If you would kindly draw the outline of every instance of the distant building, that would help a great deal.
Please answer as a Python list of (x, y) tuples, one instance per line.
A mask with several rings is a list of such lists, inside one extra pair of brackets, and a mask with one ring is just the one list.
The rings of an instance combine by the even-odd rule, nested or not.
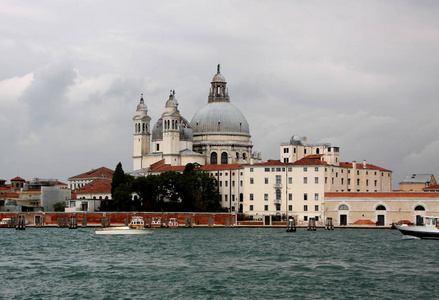
[(75, 191), (75, 195), (68, 201), (68, 206), (65, 211), (68, 212), (92, 212), (99, 211), (100, 206), (102, 200), (111, 200), (111, 186), (112, 180), (108, 179), (106, 180), (95, 180), (88, 184), (80, 188)]
[(101, 167), (97, 169), (93, 169), (90, 171), (77, 175), (68, 178), (68, 187), (73, 190), (76, 189), (80, 188), (90, 183), (95, 180), (105, 180), (112, 179), (114, 172), (114, 170), (109, 169), (105, 167)]
[[(67, 185), (55, 179), (44, 179), (36, 178), (23, 185), (18, 193), (18, 197), (10, 197), (4, 201), (4, 211), (31, 212), (49, 212), (54, 211), (54, 204), (58, 202), (66, 203), (66, 200), (70, 199), (71, 192), (67, 187)], [(21, 180), (11, 180), (11, 186), (17, 187), (16, 184), (22, 182)]]
[(424, 188), (437, 184), (433, 174), (410, 174), (412, 175), (407, 175), (403, 181), (399, 183), (399, 189), (402, 191), (411, 191), (422, 192)]

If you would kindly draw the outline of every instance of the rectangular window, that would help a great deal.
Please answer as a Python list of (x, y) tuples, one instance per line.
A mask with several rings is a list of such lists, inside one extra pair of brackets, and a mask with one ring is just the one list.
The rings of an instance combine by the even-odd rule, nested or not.
[(254, 178), (250, 178), (250, 184), (254, 184)]
[(253, 211), (253, 205), (250, 205), (249, 210), (252, 211)]
[(318, 172), (319, 171), (319, 167), (315, 167), (315, 171)]
[(319, 199), (319, 194), (317, 193), (315, 193), (315, 200), (318, 201)]
[(225, 202), (229, 201), (228, 200), (228, 195), (225, 195)]
[(351, 179), (349, 177), (347, 183), (349, 186), (351, 183)]
[(357, 185), (360, 185), (360, 179), (357, 179)]
[(268, 205), (264, 205), (264, 210), (267, 211), (268, 211)]
[(304, 167), (303, 170), (305, 172), (307, 172), (307, 167)]
[(243, 181), (241, 179), (240, 184), (240, 186), (243, 186)]
[(319, 211), (319, 205), (315, 205), (315, 211)]
[(250, 193), (250, 200), (254, 200), (254, 194), (252, 193)]
[(308, 211), (308, 206), (306, 205), (304, 205), (304, 211)]
[(225, 185), (227, 188), (228, 184), (228, 181), (225, 181)]
[(305, 201), (308, 200), (308, 196), (307, 193), (304, 193), (304, 199)]
[(250, 169), (250, 172), (254, 172), (254, 168), (252, 166)]
[(264, 200), (267, 201), (268, 201), (268, 194), (264, 194)]
[(288, 170), (288, 172), (292, 172), (292, 167), (289, 167)]
[(269, 182), (268, 178), (265, 178), (265, 184), (268, 184)]
[(281, 170), (280, 166), (279, 168), (278, 166), (276, 169), (276, 172), (280, 172)]
[(220, 186), (221, 188), (222, 186), (222, 181), (219, 182)]
[(377, 180), (374, 180), (374, 186), (377, 186)]
[(344, 178), (341, 178), (341, 183), (343, 186), (344, 182)]
[(293, 194), (291, 193), (289, 193), (289, 197), (288, 195), (290, 201), (293, 200)]
[(270, 168), (265, 168), (264, 171), (266, 172), (270, 172)]
[(234, 203), (235, 199), (235, 195), (232, 195), (232, 200)]
[(315, 177), (315, 184), (318, 184), (319, 182), (319, 178), (317, 177)]
[(70, 201), (70, 208), (74, 208), (75, 206), (75, 201)]
[(307, 177), (304, 177), (303, 179), (303, 183), (306, 184), (307, 184)]
[(288, 208), (289, 211), (292, 211), (293, 210), (293, 206), (291, 205), (289, 205)]
[(284, 166), (282, 169), (282, 172), (286, 172), (284, 171), (286, 170)]
[(308, 221), (308, 217), (306, 216), (304, 216), (304, 221)]
[(366, 182), (366, 186), (370, 185), (369, 184), (369, 180), (367, 178)]
[(293, 179), (294, 178), (290, 177), (288, 179), (289, 184), (292, 184), (293, 183)]
[(276, 175), (276, 184), (281, 184), (281, 175)]
[(235, 181), (232, 181), (232, 186), (235, 186)]

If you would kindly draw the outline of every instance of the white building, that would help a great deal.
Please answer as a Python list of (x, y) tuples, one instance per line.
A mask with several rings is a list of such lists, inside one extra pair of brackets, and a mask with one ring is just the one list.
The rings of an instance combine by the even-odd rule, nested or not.
[(134, 142), (133, 165), (134, 174), (146, 174), (153, 164), (161, 161), (172, 166), (183, 166), (189, 163), (197, 163), (201, 165), (207, 165), (247, 163), (251, 160), (260, 161), (261, 157), (259, 153), (253, 153), (249, 124), (240, 110), (231, 104), (226, 81), (221, 72), (218, 64), (217, 74), (213, 77), (208, 98), (208, 103), (195, 113), (190, 123), (179, 113), (177, 100), (175, 96), (175, 91), (171, 91), (165, 106), (165, 111), (153, 127), (150, 134), (150, 118), (142, 95), (136, 110), (137, 114), (133, 117), (134, 125)]

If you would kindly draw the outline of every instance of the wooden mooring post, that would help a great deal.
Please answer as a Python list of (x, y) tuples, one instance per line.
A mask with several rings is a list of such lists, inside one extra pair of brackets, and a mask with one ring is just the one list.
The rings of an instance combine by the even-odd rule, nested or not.
[(334, 230), (333, 221), (334, 220), (330, 217), (327, 217), (326, 220), (325, 225), (325, 229), (328, 230)]
[(290, 216), (288, 219), (287, 224), (286, 232), (295, 232), (296, 230), (295, 218)]
[(20, 215), (19, 217), (18, 215), (18, 221), (16, 225), (16, 230), (25, 230), (26, 228), (26, 223), (25, 216)]
[(315, 218), (309, 218), (308, 225), (308, 226), (307, 230), (310, 231), (316, 231), (316, 222)]

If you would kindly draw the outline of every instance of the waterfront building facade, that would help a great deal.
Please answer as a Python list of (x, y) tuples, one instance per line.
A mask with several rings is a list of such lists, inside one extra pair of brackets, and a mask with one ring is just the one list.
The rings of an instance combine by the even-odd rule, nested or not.
[(439, 214), (439, 192), (417, 192), (396, 191), (392, 192), (370, 192), (350, 193), (330, 192), (325, 194), (325, 216), (333, 219), (334, 225), (345, 226), (391, 226), (392, 223), (398, 222), (421, 225), (423, 216), (433, 216)]
[(99, 211), (100, 205), (103, 200), (112, 200), (111, 191), (111, 187), (112, 179), (106, 179), (104, 180), (95, 180), (80, 188), (75, 191), (71, 198), (67, 202), (66, 212), (94, 212)]

